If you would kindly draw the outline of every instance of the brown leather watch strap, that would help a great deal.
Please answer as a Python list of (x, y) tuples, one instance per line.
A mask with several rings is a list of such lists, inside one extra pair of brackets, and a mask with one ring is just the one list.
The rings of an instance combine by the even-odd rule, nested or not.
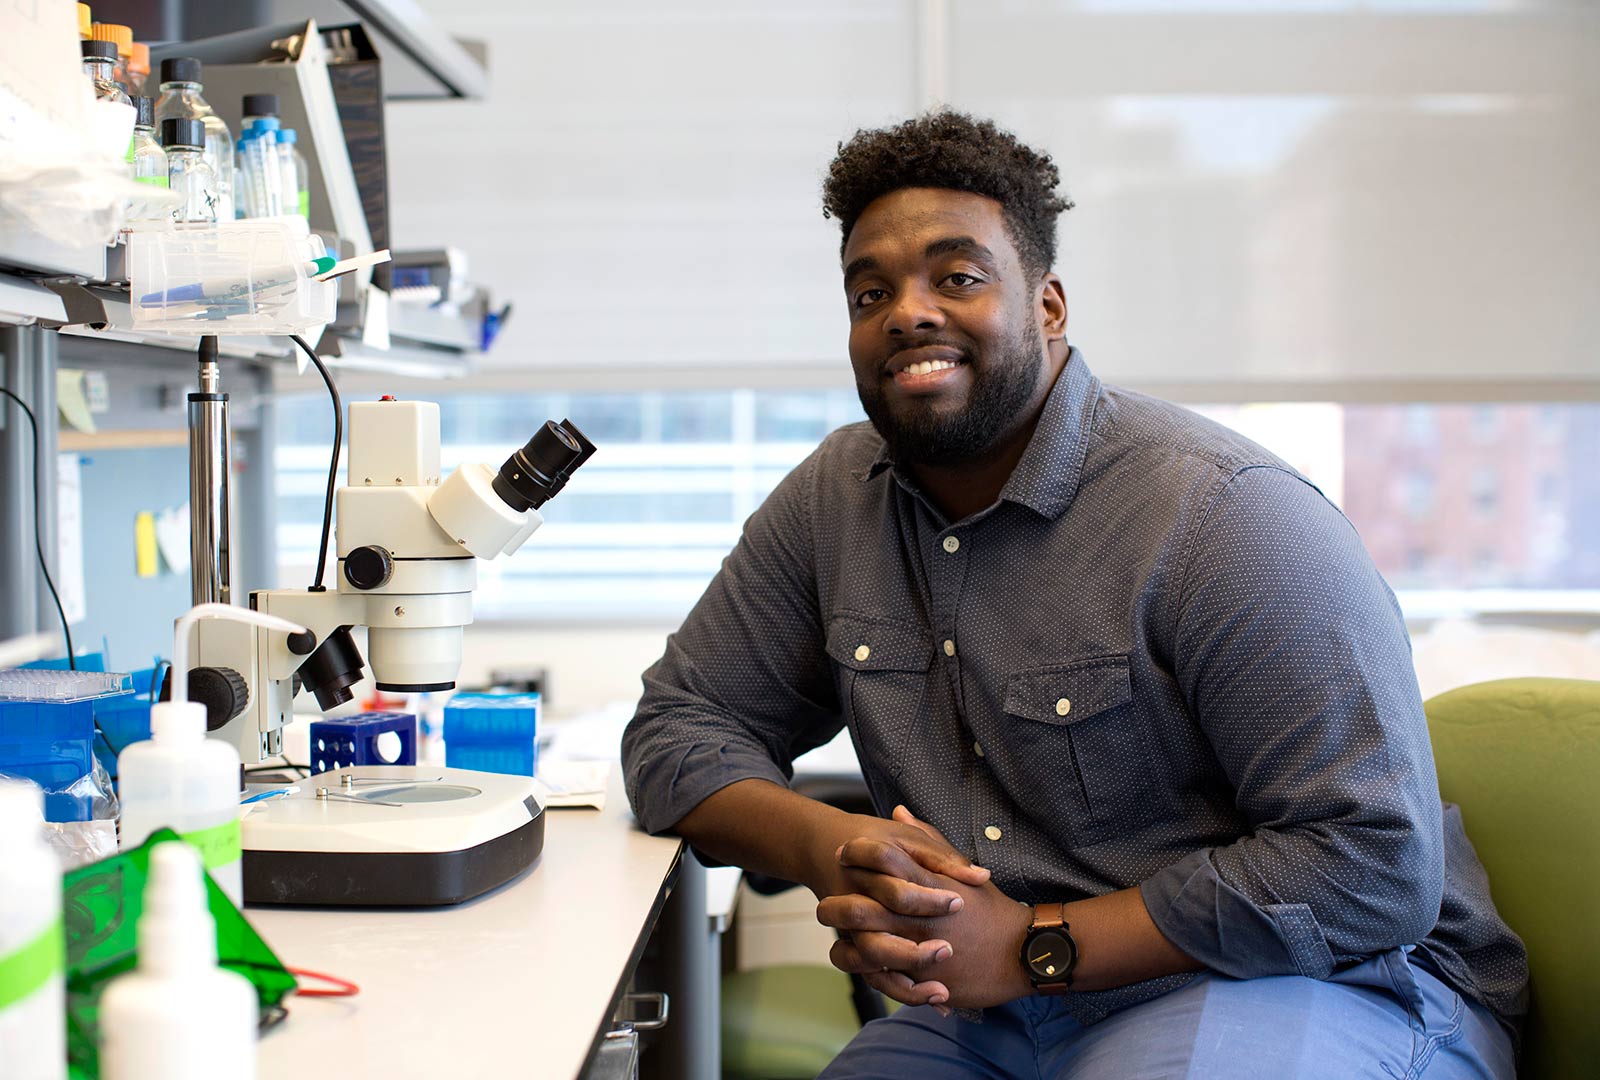
[(1065, 904), (1061, 902), (1053, 905), (1056, 909), (1055, 917), (1046, 916), (1046, 911), (1051, 905), (1034, 905), (1034, 918), (1030, 929), (1053, 928), (1066, 925), (1064, 908)]
[[(1065, 901), (1053, 905), (1035, 905), (1033, 921), (1029, 930), (1064, 928), (1070, 935), (1070, 928), (1065, 916)], [(1044, 995), (1064, 995), (1070, 991), (1072, 979), (1070, 967), (1064, 979), (1056, 982), (1034, 984), (1035, 992)], [(1046, 913), (1053, 906), (1056, 911), (1053, 916)]]

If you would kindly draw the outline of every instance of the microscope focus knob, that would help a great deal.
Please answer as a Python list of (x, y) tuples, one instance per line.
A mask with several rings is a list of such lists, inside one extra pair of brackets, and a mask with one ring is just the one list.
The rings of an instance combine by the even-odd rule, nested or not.
[[(187, 686), (189, 700), (203, 704), (206, 709), (208, 731), (217, 731), (248, 708), (250, 699), (249, 688), (244, 678), (232, 668), (203, 666), (189, 669)], [(160, 692), (160, 699), (165, 702), (171, 698), (171, 673), (169, 668)]]
[(374, 544), (353, 549), (344, 559), (344, 574), (347, 581), (355, 588), (361, 590), (370, 590), (386, 585), (393, 575), (394, 564), (392, 556), (385, 548)]

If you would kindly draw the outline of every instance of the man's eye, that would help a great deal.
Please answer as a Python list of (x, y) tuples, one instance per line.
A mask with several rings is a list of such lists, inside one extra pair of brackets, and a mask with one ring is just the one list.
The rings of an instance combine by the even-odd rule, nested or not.
[(959, 288), (968, 286), (980, 283), (981, 279), (973, 275), (960, 272), (956, 272), (949, 275), (945, 278), (945, 282)]
[(858, 307), (862, 307), (874, 302), (886, 295), (883, 289), (873, 289), (863, 290), (855, 296), (854, 306)]

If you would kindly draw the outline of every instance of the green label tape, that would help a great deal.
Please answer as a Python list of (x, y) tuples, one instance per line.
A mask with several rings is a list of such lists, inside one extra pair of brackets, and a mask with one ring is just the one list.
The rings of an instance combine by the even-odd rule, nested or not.
[(180, 834), (181, 838), (198, 849), (201, 854), (205, 869), (209, 871), (239, 860), (242, 856), (240, 822), (236, 817), (219, 825)]
[(163, 176), (134, 177), (134, 179), (138, 182), (163, 188), (169, 187), (169, 177)]
[(30, 996), (56, 974), (64, 970), (66, 954), (62, 919), (58, 917), (36, 937), (8, 956), (0, 957), (0, 1011)]
[(309, 218), (309, 191), (300, 191), (298, 201), (298, 211), (301, 216)]

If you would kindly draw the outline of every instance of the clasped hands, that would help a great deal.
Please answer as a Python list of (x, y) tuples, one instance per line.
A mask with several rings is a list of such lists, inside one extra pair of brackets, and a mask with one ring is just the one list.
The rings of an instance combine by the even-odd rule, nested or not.
[(991, 881), (988, 869), (974, 865), (933, 828), (899, 805), (890, 820), (851, 815), (845, 830), (853, 834), (832, 852), (832, 866), (822, 866), (811, 888), (818, 897), (817, 920), (841, 933), (830, 954), (831, 963), (844, 972), (861, 974), (874, 989), (907, 1005), (930, 1004), (947, 1014), (951, 1007), (979, 1008), (1002, 1004), (1033, 992), (1019, 961), (1019, 949), (1032, 919), (1031, 909), (1005, 896)]

